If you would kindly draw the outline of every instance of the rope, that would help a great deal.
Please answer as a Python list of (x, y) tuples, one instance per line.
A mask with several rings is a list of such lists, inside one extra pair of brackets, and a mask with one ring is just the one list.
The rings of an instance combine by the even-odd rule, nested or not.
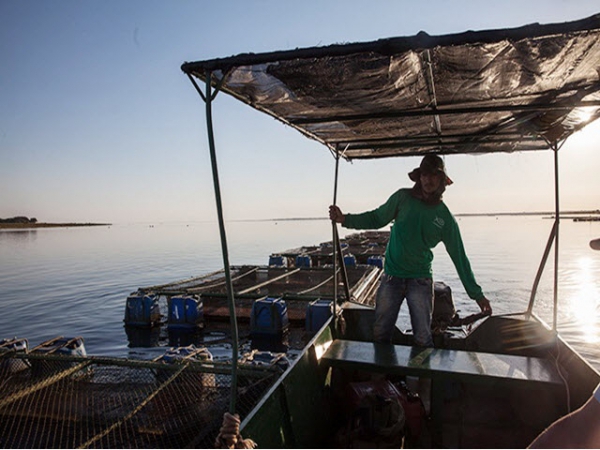
[(241, 436), (239, 428), (240, 426), (240, 419), (237, 414), (233, 415), (229, 413), (225, 413), (223, 419), (223, 424), (217, 437), (215, 443), (215, 448), (227, 448), (231, 449), (235, 448), (244, 449), (253, 449), (257, 447), (257, 445), (252, 439), (245, 439)]
[(37, 391), (45, 388), (80, 370), (84, 368), (90, 364), (91, 360), (77, 365), (71, 368), (61, 372), (57, 375), (49, 378), (43, 381), (28, 388), (11, 395), (0, 402), (0, 409), (4, 408), (7, 405), (24, 397)]
[(182, 364), (180, 368), (162, 385), (154, 391), (143, 401), (127, 415), (103, 431), (99, 433), (80, 446), (79, 448), (89, 448), (94, 443), (107, 435), (115, 429), (121, 426), (133, 417), (166, 387), (172, 383), (177, 377), (187, 366), (187, 364)]

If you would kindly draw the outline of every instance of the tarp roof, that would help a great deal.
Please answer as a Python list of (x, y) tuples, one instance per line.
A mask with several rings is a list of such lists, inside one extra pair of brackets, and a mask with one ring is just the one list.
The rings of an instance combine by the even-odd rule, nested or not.
[(550, 142), (558, 143), (600, 116), (600, 13), (589, 18), (573, 22), (543, 25), (535, 24), (517, 28), (434, 36), (421, 32), (415, 36), (384, 39), (366, 43), (342, 44), (257, 54), (247, 54), (182, 64), (184, 72), (205, 82), (209, 73), (213, 85), (221, 84), (220, 89), (249, 105), (272, 116), (351, 159), (439, 153), (443, 154), (505, 152), (547, 149)]

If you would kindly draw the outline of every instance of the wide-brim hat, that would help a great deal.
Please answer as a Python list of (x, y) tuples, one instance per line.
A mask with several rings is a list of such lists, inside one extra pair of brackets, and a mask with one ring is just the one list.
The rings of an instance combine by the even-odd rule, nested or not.
[(409, 177), (412, 181), (416, 182), (419, 180), (421, 173), (429, 173), (427, 174), (442, 173), (444, 176), (444, 181), (446, 186), (453, 184), (453, 182), (447, 174), (444, 162), (440, 156), (432, 154), (427, 154), (429, 155), (425, 155), (420, 164), (420, 166), (409, 173)]

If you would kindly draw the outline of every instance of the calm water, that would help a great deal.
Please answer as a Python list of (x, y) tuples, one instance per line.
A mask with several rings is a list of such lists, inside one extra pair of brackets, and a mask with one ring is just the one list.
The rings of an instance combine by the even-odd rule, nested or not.
[[(155, 223), (83, 228), (0, 231), (0, 299), (3, 309), (0, 319), (0, 337), (25, 337), (33, 346), (58, 335), (84, 337), (88, 354), (124, 356), (135, 354), (140, 349), (130, 348), (123, 324), (125, 297), (139, 287), (164, 283), (217, 270), (223, 267), (217, 225), (213, 223)], [(492, 303), (496, 314), (525, 311), (534, 279), (552, 225), (552, 221), (537, 217), (464, 217), (459, 220), (468, 255), (479, 283)], [(589, 240), (600, 237), (600, 223), (563, 220), (561, 224), (559, 287), (559, 331), (591, 364), (600, 370), (600, 253), (590, 249)], [(317, 244), (332, 238), (329, 221), (232, 222), (227, 225), (231, 264), (267, 264), (270, 253), (304, 245)], [(436, 280), (444, 281), (452, 287), (457, 308), (462, 316), (478, 311), (476, 304), (467, 298), (444, 248), (441, 244), (436, 250), (434, 269)], [(552, 323), (552, 278), (553, 256), (551, 256), (537, 296), (535, 312), (548, 322)], [(342, 235), (349, 234), (349, 230), (341, 230)]]

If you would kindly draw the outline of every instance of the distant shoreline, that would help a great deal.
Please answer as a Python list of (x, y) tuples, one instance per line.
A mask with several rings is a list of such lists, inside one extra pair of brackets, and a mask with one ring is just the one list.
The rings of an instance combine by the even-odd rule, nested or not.
[[(506, 212), (484, 213), (460, 213), (452, 214), (456, 217), (483, 217), (506, 216), (549, 216), (554, 217), (554, 211), (538, 211), (536, 212)], [(300, 217), (296, 218), (281, 218), (259, 219), (245, 219), (231, 220), (237, 222), (249, 222), (253, 221), (257, 222), (268, 221), (300, 221), (323, 220), (330, 220), (326, 217), (307, 217), (305, 218)], [(581, 215), (593, 216), (600, 215), (600, 210), (576, 210), (574, 211), (561, 211), (560, 216), (562, 218), (572, 218), (572, 216), (583, 216)]]
[(54, 228), (79, 227), (104, 226), (110, 226), (110, 223), (0, 223), (0, 229), (22, 229), (45, 228)]

